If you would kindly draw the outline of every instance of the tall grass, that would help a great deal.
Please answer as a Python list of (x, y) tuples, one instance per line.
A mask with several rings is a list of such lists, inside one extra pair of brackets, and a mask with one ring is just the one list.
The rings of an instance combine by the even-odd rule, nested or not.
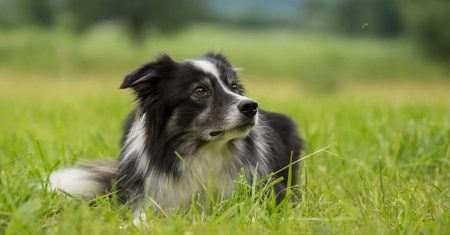
[[(444, 234), (449, 231), (450, 183), (449, 155), (450, 131), (450, 113), (448, 87), (440, 85), (409, 86), (405, 91), (399, 86), (380, 89), (360, 86), (342, 89), (332, 95), (317, 94), (288, 83), (278, 83), (277, 88), (265, 82), (246, 81), (250, 95), (258, 100), (262, 108), (287, 113), (301, 125), (299, 129), (307, 142), (306, 155), (329, 145), (328, 149), (312, 156), (303, 162), (301, 181), (302, 200), (296, 205), (285, 204), (277, 210), (271, 200), (253, 196), (262, 194), (247, 187), (237, 191), (230, 200), (215, 204), (211, 211), (192, 210), (186, 214), (168, 213), (149, 213), (146, 228), (138, 230), (129, 223), (131, 212), (128, 208), (105, 198), (98, 198), (96, 206), (92, 207), (86, 202), (38, 189), (46, 184), (44, 180), (53, 169), (84, 159), (111, 159), (117, 156), (121, 122), (131, 107), (131, 98), (126, 92), (117, 90), (117, 81), (109, 81), (105, 78), (56, 81), (52, 79), (20, 80), (2, 79), (0, 83), (0, 232), (8, 234), (98, 234), (145, 233), (149, 230), (156, 234), (229, 234), (274, 233), (287, 234), (310, 233), (407, 233)], [(421, 91), (421, 95), (415, 96), (414, 91)]]

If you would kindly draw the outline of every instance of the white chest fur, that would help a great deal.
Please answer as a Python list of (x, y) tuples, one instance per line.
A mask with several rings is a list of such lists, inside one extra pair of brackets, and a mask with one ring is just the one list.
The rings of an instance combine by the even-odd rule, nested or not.
[[(136, 172), (140, 173), (149, 171), (145, 184), (146, 197), (150, 197), (151, 200), (144, 200), (144, 204), (152, 204), (157, 203), (156, 207), (164, 209), (183, 207), (190, 205), (194, 197), (203, 196), (212, 190), (225, 198), (231, 196), (235, 186), (235, 180), (242, 168), (247, 176), (252, 175), (256, 166), (258, 175), (264, 175), (269, 172), (267, 156), (269, 152), (269, 146), (265, 137), (265, 127), (259, 124), (253, 128), (253, 136), (251, 137), (254, 144), (254, 152), (250, 153), (243, 141), (239, 141), (235, 142), (235, 151), (239, 151), (239, 153), (234, 153), (227, 148), (227, 143), (230, 139), (230, 135), (222, 141), (211, 142), (198, 149), (192, 156), (184, 156), (183, 164), (180, 164), (180, 169), (181, 175), (175, 178), (169, 175), (148, 169), (147, 167), (152, 164), (147, 155), (144, 147), (146, 135), (144, 130), (145, 114), (141, 118), (137, 118), (127, 136), (122, 163), (131, 162), (136, 162)], [(250, 163), (247, 158), (251, 156), (253, 159), (257, 159), (255, 163)]]
[(238, 160), (221, 142), (215, 142), (202, 147), (194, 155), (185, 157), (180, 170), (182, 172), (180, 176), (176, 178), (151, 173), (147, 179), (146, 186), (147, 196), (151, 197), (151, 202), (159, 204), (156, 206), (162, 209), (184, 207), (189, 206), (193, 199), (197, 197), (203, 198), (210, 192), (215, 192), (224, 197), (229, 197), (234, 189), (235, 181), (240, 169)]

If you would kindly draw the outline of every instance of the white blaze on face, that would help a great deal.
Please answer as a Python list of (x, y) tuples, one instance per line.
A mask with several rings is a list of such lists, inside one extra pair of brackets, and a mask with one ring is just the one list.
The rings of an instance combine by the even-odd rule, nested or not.
[(213, 75), (216, 79), (220, 80), (220, 76), (219, 72), (217, 68), (212, 62), (205, 60), (189, 60), (194, 66), (206, 73), (209, 73)]
[[(223, 107), (227, 109), (225, 121), (226, 122), (222, 124), (225, 129), (232, 128), (239, 124), (241, 119), (242, 114), (237, 108), (239, 103), (243, 101), (253, 101), (253, 100), (241, 95), (231, 91), (229, 87), (224, 83), (220, 77), (219, 69), (217, 67), (214, 63), (208, 60), (204, 59), (199, 59), (195, 60), (188, 60), (189, 64), (190, 63), (198, 69), (208, 74), (213, 75), (224, 92), (233, 97), (234, 97), (234, 102), (230, 103), (229, 107)], [(210, 108), (208, 108), (203, 115), (208, 117)], [(257, 114), (255, 118), (256, 123), (258, 122)]]
[(224, 83), (220, 77), (220, 74), (218, 69), (216, 65), (210, 61), (206, 60), (198, 59), (200, 60), (188, 60), (190, 63), (199, 69), (206, 73), (212, 74), (215, 77), (219, 84), (225, 92), (237, 98), (239, 101), (244, 100), (250, 100), (249, 98), (242, 96), (231, 91), (228, 86)]

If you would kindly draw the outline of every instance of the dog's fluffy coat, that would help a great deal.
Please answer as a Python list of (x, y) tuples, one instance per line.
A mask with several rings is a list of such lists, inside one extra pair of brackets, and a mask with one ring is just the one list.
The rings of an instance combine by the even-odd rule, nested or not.
[[(132, 205), (137, 214), (148, 201), (145, 196), (150, 197), (157, 207), (164, 209), (185, 207), (190, 204), (194, 196), (201, 196), (206, 186), (213, 185), (215, 191), (225, 198), (230, 196), (234, 189), (236, 176), (243, 170), (250, 183), (255, 175), (258, 179), (272, 172), (279, 172), (275, 175), (284, 179), (274, 186), (278, 201), (284, 198), (284, 191), (287, 185), (288, 169), (279, 170), (299, 159), (303, 141), (297, 135), (297, 128), (291, 119), (284, 115), (258, 110), (256, 102), (244, 96), (244, 89), (237, 77), (236, 71), (224, 56), (220, 54), (209, 53), (197, 59), (176, 62), (166, 55), (161, 56), (125, 77), (121, 88), (132, 88), (137, 98), (137, 106), (127, 119), (124, 129), (119, 160), (114, 163), (95, 162), (56, 171), (50, 177), (50, 184), (53, 189), (59, 189), (71, 194), (89, 198), (110, 190), (112, 185), (116, 185), (119, 199)], [(292, 167), (294, 185), (298, 170), (298, 165)]]

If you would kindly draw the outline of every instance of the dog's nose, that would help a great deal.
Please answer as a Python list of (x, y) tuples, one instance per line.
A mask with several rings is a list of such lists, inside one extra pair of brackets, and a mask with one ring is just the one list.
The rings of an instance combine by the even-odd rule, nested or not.
[(238, 104), (238, 108), (240, 112), (248, 117), (254, 117), (258, 110), (258, 104), (255, 102), (251, 100), (244, 100), (246, 101), (242, 101)]

